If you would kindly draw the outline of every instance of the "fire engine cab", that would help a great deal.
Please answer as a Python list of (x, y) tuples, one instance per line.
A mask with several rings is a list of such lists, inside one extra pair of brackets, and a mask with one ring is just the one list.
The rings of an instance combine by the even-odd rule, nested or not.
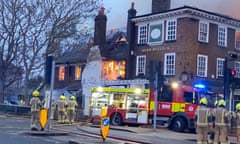
[[(194, 122), (195, 112), (199, 104), (199, 100), (203, 97), (206, 97), (208, 101), (208, 106), (213, 107), (216, 99), (216, 95), (215, 94), (208, 91), (199, 85), (196, 85), (196, 87), (189, 86), (181, 84), (175, 83), (167, 84), (165, 84), (158, 93), (157, 98), (156, 107), (157, 115), (156, 120), (158, 125), (163, 125), (175, 131), (181, 132), (185, 130), (186, 129), (194, 129)], [(154, 94), (152, 91), (150, 94), (149, 121), (152, 122), (154, 117), (154, 109), (155, 107)]]

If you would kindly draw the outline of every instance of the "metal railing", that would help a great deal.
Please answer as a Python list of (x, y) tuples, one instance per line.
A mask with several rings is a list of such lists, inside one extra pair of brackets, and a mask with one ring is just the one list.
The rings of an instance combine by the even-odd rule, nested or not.
[(0, 104), (0, 112), (3, 113), (9, 114), (22, 115), (30, 115), (30, 109), (32, 109), (28, 106), (12, 105)]

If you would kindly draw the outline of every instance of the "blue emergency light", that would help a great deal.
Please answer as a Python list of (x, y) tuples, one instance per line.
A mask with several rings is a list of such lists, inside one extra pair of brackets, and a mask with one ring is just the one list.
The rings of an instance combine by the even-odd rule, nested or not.
[(205, 85), (201, 84), (195, 84), (194, 87), (196, 88), (205, 89), (207, 87)]

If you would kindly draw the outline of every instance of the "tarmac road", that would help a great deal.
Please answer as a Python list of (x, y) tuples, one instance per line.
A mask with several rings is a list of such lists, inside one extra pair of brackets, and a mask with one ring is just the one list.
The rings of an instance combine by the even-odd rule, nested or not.
[[(41, 143), (48, 144), (92, 144), (102, 144), (103, 142), (99, 136), (99, 132), (100, 128), (98, 126), (90, 125), (80, 125), (62, 126), (64, 125), (57, 126), (53, 126), (52, 130), (59, 132), (67, 131), (68, 135), (51, 135), (47, 136), (41, 134), (36, 136), (35, 134), (26, 134), (26, 132), (31, 133), (33, 132), (29, 131), (30, 120), (29, 118), (15, 117), (5, 117), (0, 114), (0, 144), (43, 144)], [(124, 126), (118, 127), (111, 126), (109, 136), (104, 144), (122, 144), (126, 141), (131, 140), (132, 141), (127, 143), (133, 143), (135, 142), (149, 144), (149, 143), (156, 144), (196, 144), (196, 134), (188, 133), (179, 133), (168, 130), (164, 128), (159, 128), (155, 130), (150, 128), (132, 127), (128, 127)], [(98, 137), (92, 137), (81, 135), (83, 134), (89, 134), (98, 135)], [(46, 130), (42, 133), (46, 134)], [(235, 141), (234, 138), (230, 140)], [(121, 140), (115, 140), (119, 138)]]

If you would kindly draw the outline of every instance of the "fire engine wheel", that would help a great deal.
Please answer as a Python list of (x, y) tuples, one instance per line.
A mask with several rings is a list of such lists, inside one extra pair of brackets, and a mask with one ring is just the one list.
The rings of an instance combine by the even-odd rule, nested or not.
[(180, 117), (177, 117), (175, 118), (174, 119), (171, 127), (174, 131), (179, 132), (183, 132), (185, 129), (187, 124), (185, 120), (184, 119)]
[(110, 120), (112, 125), (117, 126), (123, 125), (122, 124), (122, 117), (119, 113), (115, 113), (111, 115)]

